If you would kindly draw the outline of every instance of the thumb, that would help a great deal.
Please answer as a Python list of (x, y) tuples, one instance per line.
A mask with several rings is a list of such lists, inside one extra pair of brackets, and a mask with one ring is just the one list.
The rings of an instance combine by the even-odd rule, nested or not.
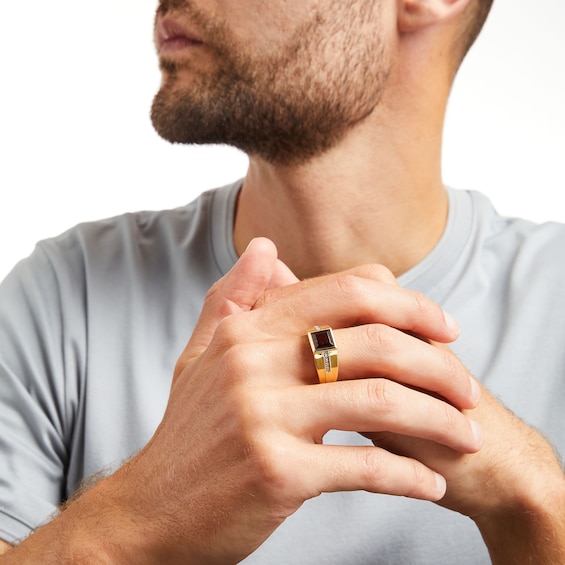
[(279, 259), (277, 259), (271, 280), (270, 281), (268, 286), (268, 290), (271, 290), (277, 288), (289, 286), (299, 282), (299, 280), (296, 276), (286, 264)]
[(291, 275), (277, 258), (277, 249), (273, 242), (266, 238), (257, 238), (252, 240), (247, 248), (231, 270), (211, 287), (206, 296), (202, 312), (189, 342), (186, 353), (191, 357), (198, 356), (203, 350), (207, 348), (218, 325), (223, 319), (233, 314), (251, 310), (267, 288), (285, 281), (294, 282)]

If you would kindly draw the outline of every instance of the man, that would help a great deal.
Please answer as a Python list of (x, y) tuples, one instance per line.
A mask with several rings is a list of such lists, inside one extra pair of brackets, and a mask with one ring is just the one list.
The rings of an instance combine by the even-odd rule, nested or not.
[[(5, 461), (0, 479), (0, 535), (6, 542), (0, 563), (422, 563), (563, 563), (565, 559), (565, 482), (559, 458), (535, 425), (563, 452), (563, 403), (565, 399), (561, 252), (565, 228), (501, 220), (480, 195), (444, 189), (440, 171), (441, 132), (447, 98), (457, 68), (487, 15), (491, 3), (483, 0), (239, 1), (162, 0), (157, 11), (156, 38), (164, 80), (153, 106), (153, 122), (160, 135), (176, 143), (228, 142), (249, 152), (250, 166), (245, 181), (205, 194), (190, 206), (170, 212), (131, 215), (82, 226), (44, 243), (4, 281), (0, 295), (1, 450)], [(70, 497), (82, 479), (98, 472), (94, 485)], [(478, 380), (519, 413), (514, 417)]]

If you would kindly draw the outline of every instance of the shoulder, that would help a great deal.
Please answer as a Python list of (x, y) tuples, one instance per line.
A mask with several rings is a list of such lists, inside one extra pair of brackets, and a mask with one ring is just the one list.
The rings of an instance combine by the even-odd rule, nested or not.
[(565, 271), (565, 263), (554, 264), (555, 257), (562, 257), (565, 249), (565, 224), (551, 221), (538, 223), (523, 218), (511, 217), (498, 213), (488, 198), (478, 192), (468, 191), (473, 203), (473, 208), (475, 216), (474, 222), (476, 231), (475, 241), (478, 246), (482, 247), (483, 251), (503, 261), (510, 261), (514, 264), (522, 263), (529, 268), (541, 267), (545, 264), (546, 269), (556, 267)]
[(152, 211), (129, 212), (112, 217), (79, 224), (57, 236), (40, 241), (37, 246), (45, 254), (56, 261), (61, 254), (82, 255), (87, 256), (92, 253), (107, 255), (108, 259), (119, 250), (124, 251), (127, 246), (141, 246), (148, 244), (166, 246), (179, 239), (197, 223), (206, 221), (206, 213), (209, 203), (213, 199), (214, 190), (203, 194), (187, 205), (172, 209)]
[(90, 310), (93, 304), (103, 304), (111, 298), (113, 302), (134, 300), (134, 296), (161, 296), (165, 289), (193, 287), (206, 289), (224, 273), (218, 265), (215, 241), (226, 242), (229, 226), (225, 225), (225, 217), (237, 194), (240, 183), (205, 192), (189, 204), (175, 209), (129, 213), (92, 222), (82, 223), (55, 237), (40, 241), (30, 256), (20, 261), (2, 283), (0, 290), (0, 298), (5, 305), (16, 297), (18, 304), (38, 305), (47, 304), (56, 311), (67, 305), (73, 311)]
[(474, 241), (480, 270), (488, 285), (502, 293), (517, 309), (518, 303), (529, 304), (548, 313), (565, 307), (565, 294), (562, 290), (565, 286), (565, 225), (558, 222), (548, 222), (538, 223), (521, 218), (507, 217), (497, 213), (487, 198), (477, 193), (472, 193), (477, 217), (475, 222), (476, 230)]
[(39, 241), (33, 262), (50, 263), (52, 269), (60, 275), (70, 274), (75, 278), (89, 276), (106, 277), (113, 279), (126, 272), (133, 273), (137, 272), (143, 276), (149, 275), (152, 271), (165, 269), (167, 264), (186, 261), (188, 257), (205, 257), (207, 252), (211, 253), (211, 240), (216, 230), (227, 229), (223, 225), (224, 218), (217, 218), (236, 196), (240, 183), (235, 184), (204, 192), (187, 205), (173, 209), (128, 213), (92, 222), (82, 223), (55, 237)]

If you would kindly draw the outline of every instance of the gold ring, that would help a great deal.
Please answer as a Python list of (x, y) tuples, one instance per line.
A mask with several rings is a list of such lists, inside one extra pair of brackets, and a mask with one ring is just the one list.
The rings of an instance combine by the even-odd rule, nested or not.
[(313, 354), (319, 380), (323, 384), (337, 381), (338, 376), (338, 353), (332, 328), (328, 326), (316, 326), (307, 332), (308, 338)]

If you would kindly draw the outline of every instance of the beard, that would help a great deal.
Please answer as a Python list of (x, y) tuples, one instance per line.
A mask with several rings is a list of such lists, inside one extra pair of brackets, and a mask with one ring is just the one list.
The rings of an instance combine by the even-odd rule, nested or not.
[[(162, 85), (153, 102), (151, 116), (154, 127), (161, 137), (173, 143), (192, 144), (227, 144), (277, 165), (294, 165), (303, 163), (335, 146), (351, 128), (369, 116), (380, 101), (390, 70), (381, 35), (374, 28), (378, 15), (380, 3), (373, 0), (351, 4), (333, 0), (330, 4), (297, 27), (284, 44), (268, 53), (254, 53), (235, 41), (226, 26), (211, 22), (187, 2), (180, 2), (183, 16), (189, 16), (205, 33), (205, 46), (213, 54), (214, 68), (207, 72), (191, 69), (190, 61), (161, 59)], [(187, 70), (192, 73), (189, 82), (180, 75)]]

